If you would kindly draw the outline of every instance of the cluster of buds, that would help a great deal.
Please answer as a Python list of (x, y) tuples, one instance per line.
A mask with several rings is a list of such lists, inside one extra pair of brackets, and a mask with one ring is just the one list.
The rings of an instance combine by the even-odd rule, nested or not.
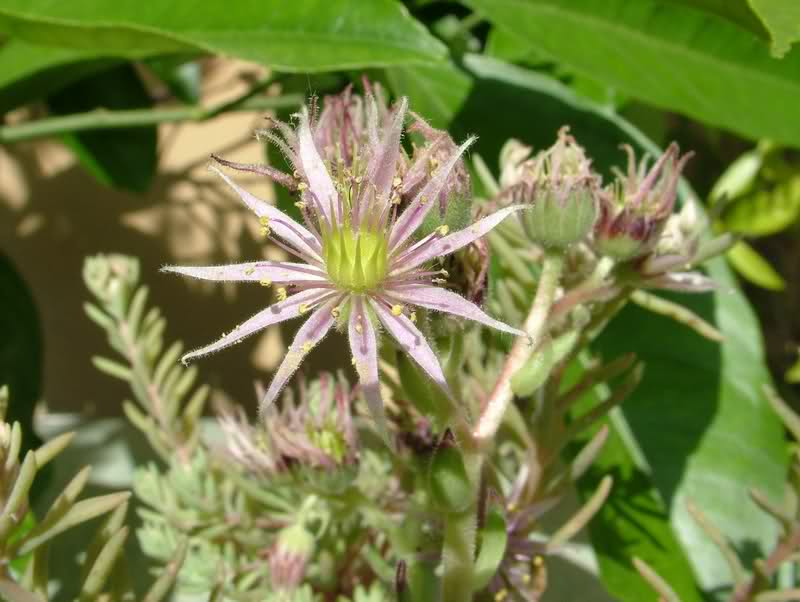
[(628, 156), (627, 171), (615, 171), (614, 181), (605, 186), (601, 186), (601, 177), (593, 171), (583, 150), (568, 133), (563, 127), (554, 145), (530, 159), (531, 148), (515, 140), (508, 141), (501, 152), (500, 198), (509, 198), (532, 207), (520, 216), (530, 238), (544, 247), (565, 249), (577, 242), (586, 242), (586, 253), (609, 258), (621, 267), (616, 271), (622, 279), (639, 288), (658, 288), (692, 292), (704, 292), (713, 288), (713, 283), (703, 274), (687, 270), (707, 259), (725, 251), (734, 241), (728, 234), (710, 241), (702, 241), (707, 224), (692, 200), (687, 201), (679, 213), (674, 213), (680, 176), (692, 153), (680, 154), (677, 144), (673, 143), (650, 167), (647, 158), (637, 161), (633, 149), (627, 145), (623, 147)]
[(356, 463), (358, 452), (357, 434), (351, 411), (352, 392), (347, 382), (328, 373), (322, 373), (318, 378), (307, 384), (301, 382), (297, 401), (289, 390), (285, 394), (280, 408), (273, 406), (266, 412), (261, 422), (254, 427), (240, 408), (222, 410), (220, 424), (226, 436), (225, 455), (252, 473), (265, 477), (288, 473), (298, 466), (328, 471), (351, 467)]

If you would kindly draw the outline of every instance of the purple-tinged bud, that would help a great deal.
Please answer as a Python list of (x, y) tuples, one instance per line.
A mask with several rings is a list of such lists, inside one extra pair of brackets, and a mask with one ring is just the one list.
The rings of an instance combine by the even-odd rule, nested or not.
[(364, 79), (365, 95), (354, 94), (350, 84), (341, 94), (324, 97), (324, 107), (313, 126), (314, 141), (321, 152), (323, 160), (327, 163), (334, 177), (341, 171), (350, 170), (354, 174), (359, 173), (366, 169), (369, 157), (378, 141), (370, 138), (376, 136), (376, 128), (390, 118), (391, 110), (383, 89), (378, 83), (372, 83)]
[(648, 172), (645, 159), (637, 165), (633, 149), (625, 145), (628, 156), (628, 169), (626, 174), (618, 173), (616, 181), (601, 192), (600, 215), (594, 230), (594, 247), (599, 253), (619, 261), (631, 260), (645, 255), (653, 250), (658, 243), (675, 203), (679, 178), (682, 170), (692, 153), (688, 153), (680, 157), (677, 144), (672, 143)]
[(272, 587), (277, 590), (293, 590), (302, 584), (308, 562), (314, 550), (314, 538), (302, 524), (296, 524), (285, 528), (279, 532), (276, 542), (270, 552), (268, 560)]
[(599, 178), (591, 169), (591, 162), (586, 156), (584, 150), (568, 132), (568, 127), (559, 130), (558, 140), (552, 147), (540, 153), (531, 161), (526, 162), (521, 181), (513, 187), (511, 193), (515, 200), (530, 203), (531, 209), (523, 213), (521, 219), (529, 238), (546, 247), (564, 248), (581, 241), (589, 234), (597, 217), (597, 201)]
[(345, 380), (323, 372), (318, 378), (308, 383), (302, 382), (299, 391), (299, 400), (295, 401), (290, 389), (285, 393), (281, 407), (272, 407), (257, 425), (251, 425), (242, 411), (223, 410), (220, 424), (226, 436), (224, 455), (252, 473), (267, 477), (279, 474), (306, 471), (338, 489), (349, 482), (358, 457), (358, 445), (355, 425), (351, 413), (351, 389)]

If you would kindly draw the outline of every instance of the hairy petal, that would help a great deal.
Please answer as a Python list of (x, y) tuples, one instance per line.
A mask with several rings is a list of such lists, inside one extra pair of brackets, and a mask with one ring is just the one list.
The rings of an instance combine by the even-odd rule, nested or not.
[(308, 257), (317, 262), (321, 262), (321, 245), (314, 235), (304, 227), (276, 208), (240, 187), (216, 166), (210, 164), (209, 168), (220, 176), (237, 194), (248, 208), (259, 217), (266, 217), (269, 221), (269, 226), (276, 234), (294, 247), (304, 258)]
[(299, 157), (303, 172), (307, 179), (310, 188), (318, 200), (324, 215), (330, 224), (334, 224), (332, 220), (335, 215), (337, 223), (340, 217), (338, 213), (338, 196), (334, 184), (316, 147), (310, 127), (308, 113), (304, 110), (300, 115), (300, 123), (298, 131)]
[(378, 361), (377, 338), (375, 330), (367, 314), (363, 297), (359, 295), (352, 298), (352, 305), (348, 329), (349, 341), (354, 360), (354, 364), (360, 380), (361, 388), (381, 437), (391, 446), (379, 384)]
[(219, 281), (232, 281), (241, 282), (254, 281), (259, 282), (268, 281), (272, 283), (322, 284), (328, 282), (325, 272), (315, 267), (306, 264), (289, 262), (259, 261), (236, 264), (213, 266), (165, 266), (161, 268), (161, 272), (169, 272), (204, 280)]
[(239, 342), (250, 335), (267, 327), (302, 315), (300, 311), (302, 305), (311, 308), (332, 295), (332, 291), (325, 289), (310, 289), (293, 295), (284, 301), (274, 304), (259, 312), (213, 343), (185, 354), (182, 358), (182, 362), (186, 363), (191, 360), (217, 351)]
[(414, 325), (409, 318), (404, 315), (395, 316), (382, 300), (370, 298), (370, 303), (381, 322), (403, 350), (407, 352), (422, 369), (448, 396), (452, 398), (452, 394), (446, 381), (439, 361), (422, 333)]
[(212, 153), (211, 158), (226, 167), (240, 171), (244, 171), (266, 176), (267, 177), (291, 191), (297, 190), (297, 181), (290, 175), (268, 165), (260, 164), (249, 164), (230, 161)]
[(424, 245), (419, 246), (411, 253), (399, 255), (392, 263), (395, 267), (391, 275), (399, 274), (414, 268), (432, 259), (448, 255), (482, 237), (503, 221), (508, 216), (525, 208), (523, 205), (514, 205), (497, 211), (488, 216), (461, 230)]
[(408, 101), (404, 96), (398, 103), (390, 125), (386, 130), (379, 146), (372, 157), (368, 168), (369, 180), (377, 189), (378, 197), (381, 201), (388, 202), (392, 183), (396, 170), (401, 148), (400, 142)]
[(474, 304), (455, 293), (440, 287), (423, 284), (410, 284), (406, 285), (396, 285), (386, 291), (388, 296), (401, 302), (451, 314), (471, 320), (493, 328), (497, 330), (519, 336), (524, 336), (525, 332), (510, 326), (491, 317)]
[(419, 227), (434, 204), (437, 197), (443, 188), (450, 173), (461, 156), (477, 138), (471, 137), (456, 150), (448, 161), (441, 166), (435, 176), (430, 180), (409, 205), (398, 219), (391, 231), (389, 249), (393, 251), (406, 241)]
[(333, 309), (342, 302), (343, 296), (338, 294), (337, 296), (318, 307), (298, 331), (259, 406), (259, 415), (263, 416), (264, 412), (272, 403), (310, 351), (320, 342), (333, 326), (335, 322)]

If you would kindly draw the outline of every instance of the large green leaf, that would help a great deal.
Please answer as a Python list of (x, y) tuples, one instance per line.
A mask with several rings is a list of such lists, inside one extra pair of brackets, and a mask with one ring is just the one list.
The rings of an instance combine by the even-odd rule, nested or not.
[(397, 67), (386, 70), (387, 78), (394, 92), (409, 97), (413, 110), (421, 115), (435, 127), (444, 128), (452, 118), (456, 110), (461, 107), (470, 91), (472, 81), (466, 74), (451, 63), (445, 62), (439, 65), (422, 67)]
[[(775, 498), (780, 494), (786, 462), (780, 425), (758, 393), (768, 376), (764, 363), (757, 322), (723, 262), (715, 262), (710, 271), (722, 286), (717, 294), (675, 299), (715, 322), (728, 339), (721, 348), (698, 338), (694, 333), (658, 316), (647, 315), (635, 308), (626, 311), (603, 338), (600, 350), (608, 355), (635, 350), (647, 365), (643, 384), (625, 404), (600, 466), (614, 471), (618, 480), (607, 507), (593, 523), (592, 533), (604, 580), (623, 601), (649, 599), (635, 583), (642, 583), (621, 554), (642, 556), (688, 600), (696, 599), (683, 555), (682, 546), (704, 586), (711, 587), (730, 580), (719, 553), (687, 514), (685, 500), (690, 497), (742, 547), (767, 544), (775, 534), (775, 525), (756, 509), (748, 498), (747, 487), (757, 486)], [(492, 165), (504, 141), (513, 135), (540, 148), (552, 143), (560, 126), (567, 123), (602, 171), (625, 160), (618, 144), (625, 141), (651, 151), (657, 150), (638, 130), (612, 112), (576, 96), (569, 88), (550, 78), (485, 57), (467, 56), (464, 65), (476, 76), (469, 95), (454, 112), (451, 128), (458, 139), (468, 132), (481, 133), (475, 149)]]
[(181, 0), (162, 2), (75, 0), (56, 2), (49, 0), (5, 0), (0, 7), (0, 27), (15, 36), (45, 45), (56, 45), (135, 57), (152, 54), (197, 50), (235, 56), (283, 70), (308, 71), (431, 62), (446, 56), (446, 48), (412, 18), (401, 4), (393, 0), (308, 0), (293, 3), (282, 0), (250, 0), (230, 3)]
[(771, 58), (766, 44), (751, 33), (724, 19), (679, 4), (653, 0), (611, 0), (600, 2), (593, 0), (464, 0), (467, 4), (484, 14), (497, 26), (506, 29), (575, 70), (610, 85), (631, 96), (753, 138), (766, 137), (800, 146), (800, 123), (796, 100), (800, 95), (800, 52), (796, 49), (780, 61)]
[(793, 44), (800, 41), (800, 4), (795, 0), (748, 0), (752, 8), (760, 18), (770, 34), (772, 41), (772, 54), (778, 57), (783, 57)]
[[(77, 156), (85, 168), (104, 184), (141, 192), (147, 189), (156, 169), (157, 132), (155, 126), (138, 127), (65, 134), (62, 138), (65, 143)], [(99, 108), (123, 110), (146, 107), (152, 103), (133, 66), (125, 64), (85, 78), (59, 91), (47, 100), (52, 112), (59, 114), (79, 113)]]
[(0, 113), (33, 100), (40, 99), (57, 90), (88, 75), (109, 67), (114, 59), (97, 59), (95, 51), (69, 48), (56, 48), (36, 45), (17, 39), (9, 39), (0, 48)]
[(750, 31), (763, 39), (767, 39), (769, 35), (767, 31), (748, 3), (748, 0), (664, 0), (666, 1), (686, 5), (705, 12), (711, 13), (724, 18)]

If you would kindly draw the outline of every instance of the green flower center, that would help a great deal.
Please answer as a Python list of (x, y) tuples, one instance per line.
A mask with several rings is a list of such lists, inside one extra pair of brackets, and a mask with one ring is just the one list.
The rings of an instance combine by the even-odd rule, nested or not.
[(324, 230), (322, 234), (323, 242), (323, 256), (328, 276), (340, 288), (360, 293), (374, 290), (383, 280), (386, 274), (388, 259), (388, 242), (383, 233), (365, 229), (355, 231), (346, 224), (332, 230)]

